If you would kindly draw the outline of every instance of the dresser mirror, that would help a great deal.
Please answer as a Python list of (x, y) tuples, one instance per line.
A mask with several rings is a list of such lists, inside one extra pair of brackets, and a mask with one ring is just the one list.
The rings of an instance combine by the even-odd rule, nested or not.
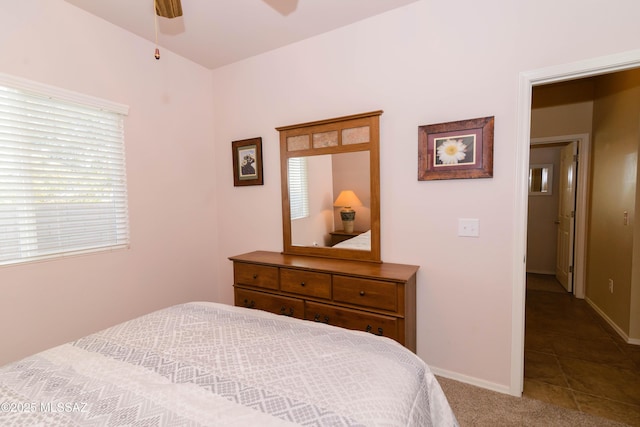
[(275, 128), (280, 132), (283, 235), (284, 254), (292, 254), (380, 262), (380, 205), (379, 182), (379, 119), (382, 111), (361, 114)]

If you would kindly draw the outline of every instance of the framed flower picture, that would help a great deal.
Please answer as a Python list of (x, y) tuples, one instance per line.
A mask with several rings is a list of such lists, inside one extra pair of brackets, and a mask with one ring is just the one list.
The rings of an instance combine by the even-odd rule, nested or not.
[(437, 124), (419, 126), (418, 143), (418, 180), (462, 179), (467, 178), (485, 178), (493, 176), (493, 150), (494, 116), (481, 118)]
[(261, 137), (236, 141), (232, 141), (234, 182), (234, 186), (263, 185), (261, 141)]

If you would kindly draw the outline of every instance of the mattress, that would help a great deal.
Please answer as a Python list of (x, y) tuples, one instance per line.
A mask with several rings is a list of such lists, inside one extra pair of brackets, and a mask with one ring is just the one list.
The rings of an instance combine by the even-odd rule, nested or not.
[(0, 425), (84, 426), (123, 425), (156, 426), (287, 426), (298, 425), (331, 426), (454, 426), (458, 423), (435, 377), (422, 360), (393, 340), (364, 332), (348, 330), (324, 324), (285, 317), (266, 312), (208, 302), (191, 302), (160, 310), (0, 367)]

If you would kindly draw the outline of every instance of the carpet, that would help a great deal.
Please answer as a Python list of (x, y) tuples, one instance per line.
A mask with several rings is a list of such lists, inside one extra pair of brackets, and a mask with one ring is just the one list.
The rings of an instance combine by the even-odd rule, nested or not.
[(496, 427), (500, 426), (563, 427), (627, 427), (629, 425), (549, 404), (544, 402), (523, 397), (520, 398), (474, 386), (439, 376), (437, 378), (461, 427), (472, 426), (487, 426)]

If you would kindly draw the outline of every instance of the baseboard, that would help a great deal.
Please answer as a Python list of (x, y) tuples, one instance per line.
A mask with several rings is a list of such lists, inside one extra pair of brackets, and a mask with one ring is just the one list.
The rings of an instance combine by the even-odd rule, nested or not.
[[(488, 381), (441, 369), (437, 368), (438, 367), (429, 366), (432, 372), (436, 375), (482, 388), (494, 391), (505, 394), (510, 394), (510, 387), (506, 385), (499, 384), (493, 383)], [(521, 397), (519, 394), (517, 397)]]
[(591, 300), (589, 298), (585, 298), (585, 300), (598, 314), (601, 317), (621, 336), (626, 343), (636, 345), (640, 345), (640, 339), (631, 338), (611, 319)]

